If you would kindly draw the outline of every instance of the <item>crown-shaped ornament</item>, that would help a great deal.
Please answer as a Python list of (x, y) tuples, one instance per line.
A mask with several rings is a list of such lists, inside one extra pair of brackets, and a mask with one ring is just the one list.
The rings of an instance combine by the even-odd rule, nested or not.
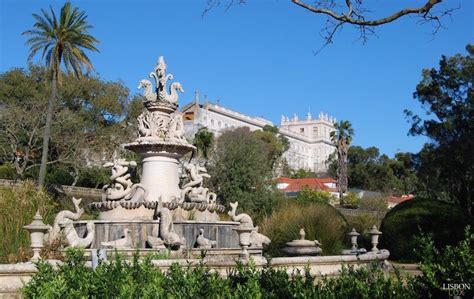
[(138, 88), (145, 88), (144, 94), (145, 98), (144, 104), (147, 110), (152, 111), (159, 110), (171, 113), (175, 111), (178, 107), (178, 97), (179, 99), (178, 91), (184, 92), (182, 85), (178, 82), (171, 83), (168, 90), (166, 89), (167, 81), (173, 79), (173, 74), (166, 74), (166, 69), (167, 67), (165, 62), (163, 56), (160, 56), (154, 71), (149, 74), (149, 77), (154, 78), (156, 85), (155, 92), (153, 92), (153, 87), (151, 82), (145, 79), (140, 81)]

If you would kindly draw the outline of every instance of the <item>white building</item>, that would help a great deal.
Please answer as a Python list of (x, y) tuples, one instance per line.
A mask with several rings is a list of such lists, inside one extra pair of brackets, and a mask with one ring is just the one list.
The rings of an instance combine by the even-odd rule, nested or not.
[[(299, 120), (297, 115), (290, 119), (282, 115), (279, 132), (290, 140), (290, 148), (284, 155), (290, 167), (294, 169), (304, 169), (313, 171), (318, 173), (327, 171), (327, 167), (326, 162), (330, 154), (334, 152), (335, 148), (330, 139), (330, 132), (334, 130), (334, 123), (336, 119), (320, 112), (318, 118), (313, 119), (309, 112), (305, 120)], [(274, 126), (271, 121), (258, 117), (251, 117), (226, 108), (216, 104), (210, 103), (206, 99), (202, 105), (199, 101), (199, 96), (196, 92), (195, 100), (182, 108), (184, 123), (186, 132), (186, 136), (192, 138), (200, 127), (206, 127), (209, 131), (213, 132), (215, 136), (219, 136), (224, 130), (240, 127), (249, 127), (252, 131), (261, 129), (266, 125)]]

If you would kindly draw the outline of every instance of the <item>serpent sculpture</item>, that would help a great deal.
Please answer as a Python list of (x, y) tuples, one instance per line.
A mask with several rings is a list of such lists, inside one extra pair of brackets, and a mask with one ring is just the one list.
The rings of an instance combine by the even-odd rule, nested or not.
[(132, 167), (136, 167), (136, 162), (132, 161), (128, 162), (122, 159), (118, 159), (113, 163), (109, 162), (104, 164), (103, 167), (107, 168), (112, 167), (112, 174), (109, 179), (113, 183), (109, 184), (103, 186), (104, 193), (102, 195), (102, 201), (111, 200), (113, 201), (118, 200), (130, 200), (134, 195), (136, 190), (140, 188), (144, 191), (144, 195), (141, 199), (141, 201), (145, 201), (148, 195), (148, 190), (144, 185), (140, 184), (134, 184), (130, 179), (131, 176), (128, 172), (129, 169), (128, 166)]
[(95, 235), (95, 226), (93, 222), (89, 222), (86, 224), (87, 234), (86, 238), (80, 238), (74, 226), (72, 221), (78, 220), (84, 212), (84, 209), (79, 207), (82, 199), (77, 199), (73, 197), (72, 199), (74, 207), (76, 212), (72, 212), (68, 210), (64, 210), (58, 213), (55, 218), (54, 223), (52, 228), (51, 226), (49, 233), (45, 235), (45, 239), (50, 245), (59, 240), (62, 234), (65, 238), (66, 242), (70, 247), (78, 247), (85, 248), (89, 247), (92, 243), (94, 239)]
[(65, 220), (78, 220), (84, 212), (84, 209), (79, 207), (80, 203), (81, 203), (82, 199), (77, 199), (73, 197), (72, 199), (74, 207), (76, 212), (72, 212), (68, 210), (64, 210), (58, 213), (55, 218), (53, 225), (45, 236), (46, 243), (52, 244), (60, 239), (61, 229), (61, 224), (65, 222)]

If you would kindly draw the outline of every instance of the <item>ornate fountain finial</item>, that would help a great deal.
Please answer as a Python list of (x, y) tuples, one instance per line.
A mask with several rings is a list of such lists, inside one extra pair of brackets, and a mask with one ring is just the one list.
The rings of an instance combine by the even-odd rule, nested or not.
[(166, 87), (167, 81), (173, 79), (173, 74), (166, 74), (167, 66), (162, 55), (160, 56), (154, 71), (149, 74), (150, 77), (155, 79), (156, 88), (155, 89), (156, 93), (153, 92), (151, 82), (147, 80), (141, 80), (138, 88), (144, 88), (145, 90), (144, 95), (146, 99), (144, 103), (145, 107), (150, 111), (161, 110), (170, 113), (174, 112), (178, 106), (178, 91), (184, 92), (181, 83), (177, 82), (171, 83), (168, 91)]

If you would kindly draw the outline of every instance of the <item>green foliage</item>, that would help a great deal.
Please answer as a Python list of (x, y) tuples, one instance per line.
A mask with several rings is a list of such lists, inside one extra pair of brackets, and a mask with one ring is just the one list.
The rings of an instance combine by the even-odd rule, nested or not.
[(216, 141), (216, 145), (210, 157), (208, 169), (211, 176), (210, 183), (217, 194), (221, 203), (227, 206), (229, 202), (239, 201), (239, 205), (244, 211), (252, 213), (263, 213), (271, 211), (273, 205), (277, 198), (281, 197), (280, 193), (272, 191), (270, 184), (273, 173), (273, 167), (281, 154), (281, 145), (278, 145), (278, 140), (272, 133), (260, 131), (251, 132), (248, 128), (236, 128), (238, 129), (225, 131)]
[(329, 192), (322, 191), (320, 190), (302, 189), (299, 193), (296, 199), (299, 203), (324, 203), (328, 204), (329, 203), (335, 199)]
[(472, 211), (474, 180), (474, 127), (474, 45), (467, 45), (467, 56), (459, 54), (449, 57), (442, 56), (439, 65), (439, 69), (423, 69), (423, 78), (417, 86), (414, 95), (426, 111), (426, 116), (423, 118), (410, 111), (404, 111), (412, 124), (409, 134), (427, 136), (430, 140), (418, 154), (417, 159), (418, 176), (420, 180), (420, 188), (432, 197), (447, 197), (465, 209), (472, 215)]
[(203, 159), (208, 159), (209, 155), (209, 153), (211, 150), (214, 144), (214, 135), (213, 133), (208, 131), (206, 127), (204, 127), (199, 129), (196, 133), (194, 137), (193, 144), (197, 149), (198, 154), (202, 155)]
[(328, 204), (316, 203), (303, 204), (293, 201), (282, 201), (274, 210), (272, 214), (262, 220), (259, 226), (261, 232), (272, 240), (267, 252), (272, 256), (279, 256), (283, 255), (281, 250), (289, 240), (299, 239), (299, 229), (304, 226), (307, 239), (312, 240), (316, 239), (322, 243), (323, 254), (327, 255), (334, 254), (339, 254), (343, 246), (343, 242), (346, 238), (347, 224), (344, 217), (335, 208)]
[(26, 260), (30, 257), (29, 253), (30, 239), (27, 231), (23, 227), (31, 222), (33, 217), (38, 210), (43, 218), (45, 223), (52, 223), (54, 215), (57, 211), (56, 206), (51, 198), (43, 191), (39, 191), (36, 185), (28, 181), (19, 187), (5, 188), (0, 189), (0, 235), (2, 236), (0, 240), (0, 263), (12, 263)]
[(342, 121), (334, 124), (335, 130), (330, 133), (331, 140), (336, 147), (337, 160), (336, 169), (336, 176), (338, 189), (340, 194), (339, 198), (342, 205), (342, 200), (343, 194), (347, 191), (348, 185), (347, 161), (348, 151), (351, 144), (354, 131), (350, 122), (348, 121)]
[(426, 233), (432, 234), (434, 243), (437, 248), (441, 248), (447, 245), (454, 245), (463, 238), (463, 230), (467, 225), (472, 223), (472, 218), (468, 217), (463, 210), (452, 204), (435, 200), (417, 198), (401, 203), (388, 212), (381, 224), (381, 230), (383, 233), (380, 246), (389, 250), (391, 254), (391, 259), (398, 260), (416, 261), (416, 256), (413, 251), (417, 246), (417, 241), (415, 237), (420, 231)]
[[(472, 289), (474, 283), (474, 234), (469, 225), (465, 230), (464, 239), (459, 242), (458, 246), (447, 246), (441, 249), (436, 247), (431, 236), (427, 234), (423, 234), (416, 240), (420, 244), (415, 252), (421, 262), (419, 267), (423, 274), (419, 277), (417, 282), (420, 286), (420, 295), (435, 297), (445, 297), (447, 291), (442, 289), (443, 284), (447, 285), (451, 283), (468, 283)], [(474, 290), (470, 290), (471, 295), (474, 294)], [(467, 297), (470, 294), (463, 294)]]
[(316, 177), (316, 173), (313, 172), (308, 170), (303, 169), (299, 169), (297, 170), (293, 170), (289, 175), (290, 177), (294, 179), (305, 178), (309, 178)]
[(267, 266), (258, 271), (252, 261), (247, 265), (237, 264), (225, 278), (203, 264), (192, 267), (182, 267), (174, 263), (166, 273), (154, 266), (149, 258), (139, 259), (136, 253), (131, 261), (126, 261), (118, 254), (109, 262), (101, 262), (95, 271), (84, 266), (83, 250), (69, 249), (66, 253), (66, 261), (55, 270), (48, 262), (40, 261), (37, 265), (38, 271), (22, 289), (22, 295), (26, 298), (216, 298), (408, 298), (417, 298), (416, 292), (412, 279), (397, 274), (395, 278), (385, 275), (376, 264), (368, 269), (344, 267), (338, 277), (325, 277), (315, 282), (308, 269), (287, 274), (286, 269), (277, 269)]
[(59, 165), (55, 167), (50, 167), (50, 169), (47, 173), (46, 176), (46, 180), (45, 180), (47, 184), (69, 185), (73, 183), (74, 179), (71, 175), (70, 171), (68, 171), (67, 167), (64, 166), (66, 165)]
[(0, 166), (0, 179), (15, 179), (17, 178), (17, 174), (15, 168), (13, 164), (9, 162), (6, 162), (1, 165)]
[(83, 187), (96, 188), (101, 187), (109, 182), (109, 178), (110, 174), (108, 170), (102, 167), (92, 166), (94, 167), (87, 167), (81, 168), (79, 178), (76, 185)]
[(384, 198), (378, 197), (370, 197), (366, 198), (360, 199), (359, 205), (359, 209), (372, 211), (376, 211), (383, 212), (387, 211), (387, 202)]
[(357, 195), (357, 194), (350, 192), (349, 192), (345, 195), (344, 196), (342, 200), (343, 204), (343, 205), (349, 207), (354, 208), (358, 207), (360, 200), (360, 199)]
[[(381, 191), (398, 195), (409, 194), (414, 192), (417, 181), (414, 165), (415, 163), (413, 155), (409, 153), (397, 153), (393, 159), (383, 154), (381, 155), (378, 148), (374, 147), (363, 148), (359, 146), (351, 146), (348, 151), (347, 163), (348, 171), (348, 181), (349, 187), (375, 191)], [(330, 160), (330, 173), (335, 173), (336, 163), (333, 156)]]
[[(99, 77), (89, 76), (78, 80), (71, 76), (63, 74), (63, 83), (55, 107), (55, 120), (52, 125), (52, 134), (50, 144), (48, 172), (52, 172), (46, 179), (51, 183), (70, 184), (79, 180), (85, 180), (88, 185), (93, 187), (97, 185), (103, 184), (104, 180), (99, 176), (96, 181), (90, 176), (86, 180), (79, 177), (89, 170), (84, 167), (84, 159), (94, 163), (102, 163), (101, 158), (105, 155), (107, 160), (111, 158), (115, 149), (128, 137), (123, 131), (123, 127), (128, 125), (127, 120), (119, 121), (123, 116), (134, 113), (135, 106), (128, 103), (128, 89), (120, 82), (103, 81)], [(42, 134), (45, 124), (45, 116), (50, 92), (50, 87), (45, 68), (34, 66), (30, 66), (29, 70), (15, 69), (0, 74), (0, 101), (5, 105), (0, 112), (1, 119), (0, 126), (0, 164), (12, 163), (18, 178), (37, 178), (42, 146)]]

